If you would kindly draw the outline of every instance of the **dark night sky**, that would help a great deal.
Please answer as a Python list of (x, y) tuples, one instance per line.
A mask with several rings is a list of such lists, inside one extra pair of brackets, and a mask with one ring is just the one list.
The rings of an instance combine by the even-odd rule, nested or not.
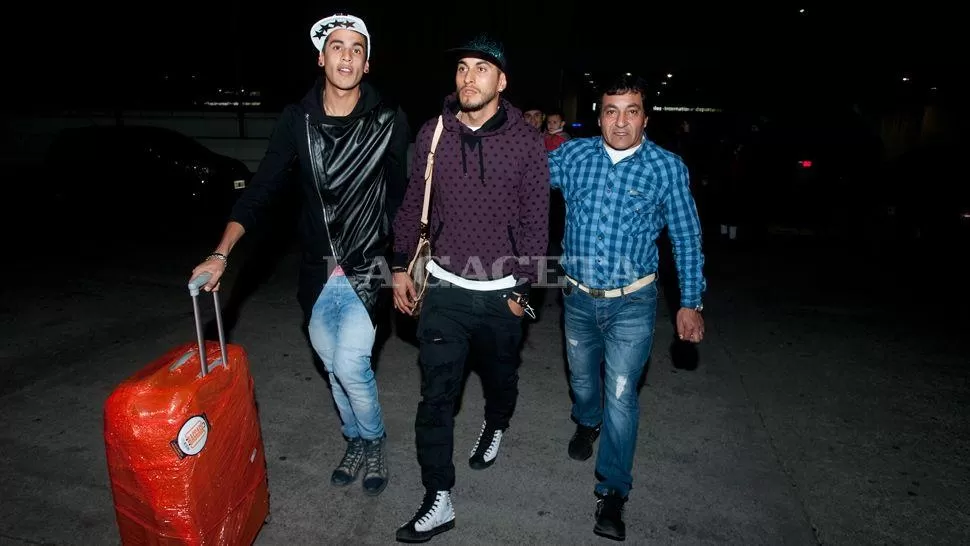
[(379, 7), (377, 2), (321, 2), (276, 9), (281, 3), (261, 2), (243, 11), (239, 2), (176, 2), (119, 6), (119, 13), (77, 4), (33, 7), (5, 33), (8, 69), (21, 73), (11, 90), (15, 99), (35, 106), (109, 104), (120, 98), (130, 103), (161, 89), (161, 73), (177, 79), (196, 72), (212, 85), (230, 85), (238, 78), (246, 85), (264, 90), (266, 101), (274, 106), (300, 97), (318, 70), (308, 35), (311, 23), (335, 11), (348, 11), (364, 17), (375, 40), (370, 79), (386, 93), (397, 95), (411, 111), (431, 114), (452, 86), (452, 67), (441, 52), (479, 31), (490, 31), (504, 40), (511, 62), (509, 96), (515, 100), (554, 102), (559, 73), (627, 71), (660, 74), (672, 70), (681, 86), (703, 87), (724, 101), (822, 102), (895, 88), (904, 73), (912, 75), (914, 85), (952, 87), (953, 45), (963, 33), (955, 31), (956, 17), (943, 12), (903, 10), (895, 12), (806, 7), (805, 15), (795, 7), (752, 9), (731, 4), (714, 7), (678, 2), (675, 6), (629, 3), (501, 1), (448, 5), (447, 9), (404, 3)]

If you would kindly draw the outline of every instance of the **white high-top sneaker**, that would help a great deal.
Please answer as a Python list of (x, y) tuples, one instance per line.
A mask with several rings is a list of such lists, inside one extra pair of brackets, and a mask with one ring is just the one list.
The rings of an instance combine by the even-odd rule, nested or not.
[(396, 537), (398, 541), (411, 543), (426, 542), (436, 535), (454, 528), (455, 515), (449, 491), (430, 491), (425, 494), (421, 506), (411, 520), (397, 530)]
[(483, 423), (480, 433), (475, 445), (471, 451), (469, 461), (469, 466), (474, 469), (479, 470), (487, 468), (494, 463), (498, 454), (504, 431), (491, 426), (486, 422)]

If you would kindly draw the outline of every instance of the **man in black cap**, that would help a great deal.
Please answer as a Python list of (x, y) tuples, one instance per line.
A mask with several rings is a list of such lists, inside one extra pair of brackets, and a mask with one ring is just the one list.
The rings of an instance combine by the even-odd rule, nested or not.
[(497, 459), (499, 445), (509, 425), (517, 399), (519, 348), (522, 337), (522, 317), (527, 313), (535, 317), (528, 300), (530, 287), (537, 279), (538, 257), (545, 255), (548, 242), (549, 168), (540, 134), (527, 124), (520, 110), (499, 96), (507, 86), (506, 59), (500, 43), (483, 36), (451, 52), (456, 60), (455, 92), (446, 97), (441, 115), (425, 123), (418, 134), (410, 182), (394, 224), (395, 242), (394, 285), (396, 309), (411, 314), (416, 293), (405, 268), (417, 245), (425, 190), (424, 172), (435, 141), (429, 228), (434, 259), (427, 268), (432, 277), (416, 331), (420, 340), (421, 394), (415, 424), (417, 450), (425, 493), (422, 504), (411, 520), (396, 531), (398, 541), (423, 542), (454, 527), (455, 515), (450, 494), (455, 482), (453, 455), (454, 408), (459, 395), (468, 354), (473, 351), (478, 359), (486, 403), (482, 428), (468, 460), (471, 469), (488, 469)]

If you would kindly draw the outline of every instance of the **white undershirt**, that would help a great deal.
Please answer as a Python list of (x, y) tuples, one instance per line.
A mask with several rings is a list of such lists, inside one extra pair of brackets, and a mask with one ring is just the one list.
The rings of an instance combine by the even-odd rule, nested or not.
[(476, 126), (472, 126), (465, 124), (462, 120), (461, 112), (456, 113), (456, 117), (461, 123), (466, 125), (472, 132), (479, 130), (482, 126), (483, 125)]
[(624, 159), (636, 153), (642, 143), (622, 151), (611, 148), (604, 140), (604, 147), (610, 158), (613, 164), (615, 164)]

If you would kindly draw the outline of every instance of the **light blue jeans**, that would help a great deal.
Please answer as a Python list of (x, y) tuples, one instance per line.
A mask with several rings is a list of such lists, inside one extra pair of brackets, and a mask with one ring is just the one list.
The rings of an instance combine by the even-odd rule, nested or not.
[[(564, 298), (565, 316), (564, 330), (570, 374), (570, 385), (574, 395), (572, 418), (580, 424), (590, 427), (602, 425), (596, 463), (596, 472), (600, 480), (594, 490), (602, 495), (611, 490), (626, 498), (632, 486), (632, 468), (639, 423), (639, 401), (637, 387), (652, 349), (656, 318), (658, 295), (657, 282), (628, 295), (609, 299), (597, 299), (574, 287)], [(605, 380), (600, 378), (605, 360)]]
[(376, 335), (376, 330), (365, 307), (345, 276), (339, 275), (330, 278), (314, 305), (308, 327), (311, 344), (320, 357), (329, 375), (332, 395), (342, 422), (342, 432), (348, 438), (377, 439), (383, 437), (385, 430), (375, 377), (371, 365), (371, 357)]

